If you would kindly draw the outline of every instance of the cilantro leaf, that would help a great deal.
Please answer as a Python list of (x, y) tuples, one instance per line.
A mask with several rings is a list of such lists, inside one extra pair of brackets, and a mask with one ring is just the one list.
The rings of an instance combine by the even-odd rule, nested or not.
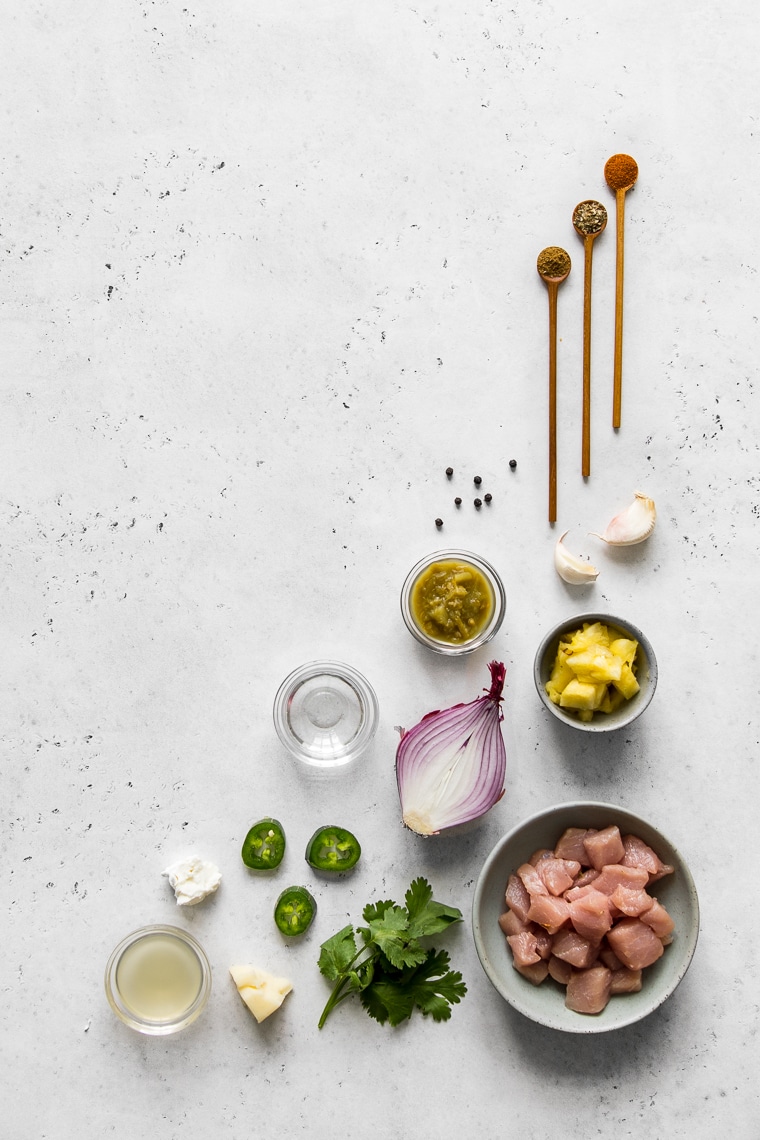
[(426, 962), (416, 969), (413, 976), (407, 983), (407, 989), (415, 1004), (423, 1014), (432, 1016), (435, 1021), (449, 1020), (451, 1014), (451, 1004), (457, 1004), (466, 995), (467, 988), (463, 981), (461, 973), (449, 970), (449, 956), (447, 952), (430, 950)]
[(433, 901), (432, 888), (426, 879), (420, 878), (413, 881), (406, 893), (405, 900), (409, 918), (409, 937), (418, 938), (439, 933), (455, 922), (461, 921), (462, 915), (461, 910)]
[[(405, 894), (406, 908), (388, 899), (364, 907), (363, 916), (367, 926), (354, 928), (349, 925), (322, 944), (319, 962), (320, 972), (335, 984), (319, 1021), (320, 1029), (334, 1008), (347, 997), (357, 993), (366, 1012), (380, 1023), (395, 1026), (410, 1018), (415, 1008), (437, 1021), (450, 1019), (452, 1004), (457, 1004), (467, 992), (460, 973), (450, 970), (448, 953), (424, 948), (419, 938), (441, 931), (462, 918), (460, 910), (435, 902), (427, 879), (417, 878)], [(357, 949), (356, 935), (363, 945)]]
[(357, 950), (353, 927), (349, 924), (322, 944), (318, 963), (320, 971), (328, 980), (335, 981), (347, 972), (357, 955)]

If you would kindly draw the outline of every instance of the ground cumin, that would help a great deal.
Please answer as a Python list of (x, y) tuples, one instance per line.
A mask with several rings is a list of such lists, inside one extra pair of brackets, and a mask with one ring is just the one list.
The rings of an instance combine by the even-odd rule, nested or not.
[(543, 249), (537, 258), (537, 270), (542, 278), (560, 278), (566, 276), (571, 270), (571, 260), (569, 254), (560, 247), (553, 246)]
[(638, 176), (638, 165), (631, 156), (624, 154), (617, 154), (608, 159), (605, 165), (604, 172), (605, 179), (609, 187), (614, 191), (630, 189), (636, 181)]

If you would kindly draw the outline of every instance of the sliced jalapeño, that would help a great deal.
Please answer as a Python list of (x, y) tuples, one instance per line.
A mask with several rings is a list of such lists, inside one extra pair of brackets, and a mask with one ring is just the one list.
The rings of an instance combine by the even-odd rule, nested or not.
[(310, 866), (317, 870), (329, 872), (342, 872), (353, 868), (359, 860), (361, 853), (361, 848), (358, 840), (351, 832), (341, 827), (331, 825), (319, 828), (314, 834), (307, 845), (305, 857)]
[(243, 843), (241, 854), (243, 862), (247, 867), (258, 870), (268, 870), (276, 868), (281, 862), (284, 855), (286, 843), (284, 830), (279, 822), (275, 819), (266, 817), (253, 825), (249, 830)]
[(291, 886), (283, 891), (278, 898), (274, 911), (274, 919), (277, 927), (283, 935), (290, 937), (303, 934), (310, 926), (316, 912), (316, 901), (306, 888), (299, 886)]

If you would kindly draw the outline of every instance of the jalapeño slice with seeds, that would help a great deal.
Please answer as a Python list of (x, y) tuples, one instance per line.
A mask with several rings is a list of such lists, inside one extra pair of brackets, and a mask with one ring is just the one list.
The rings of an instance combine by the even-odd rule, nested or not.
[(349, 831), (341, 827), (332, 825), (319, 828), (311, 838), (306, 848), (305, 857), (310, 866), (320, 871), (335, 872), (347, 871), (355, 866), (361, 856), (361, 847), (355, 836)]
[(299, 935), (304, 933), (312, 923), (317, 908), (315, 899), (306, 888), (299, 886), (291, 886), (283, 891), (278, 898), (274, 911), (274, 919), (277, 927), (283, 935), (290, 937)]
[(268, 870), (276, 868), (281, 862), (284, 855), (286, 843), (284, 830), (279, 822), (275, 819), (266, 817), (253, 825), (249, 830), (243, 843), (241, 854), (243, 862), (247, 867), (258, 870)]

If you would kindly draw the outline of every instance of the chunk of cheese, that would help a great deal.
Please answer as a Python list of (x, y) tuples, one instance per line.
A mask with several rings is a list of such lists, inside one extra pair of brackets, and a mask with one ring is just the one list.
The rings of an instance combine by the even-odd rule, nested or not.
[(268, 1017), (280, 1007), (284, 999), (292, 991), (292, 984), (288, 979), (275, 976), (265, 970), (249, 965), (238, 965), (230, 967), (230, 973), (238, 989), (239, 994), (259, 1023)]

